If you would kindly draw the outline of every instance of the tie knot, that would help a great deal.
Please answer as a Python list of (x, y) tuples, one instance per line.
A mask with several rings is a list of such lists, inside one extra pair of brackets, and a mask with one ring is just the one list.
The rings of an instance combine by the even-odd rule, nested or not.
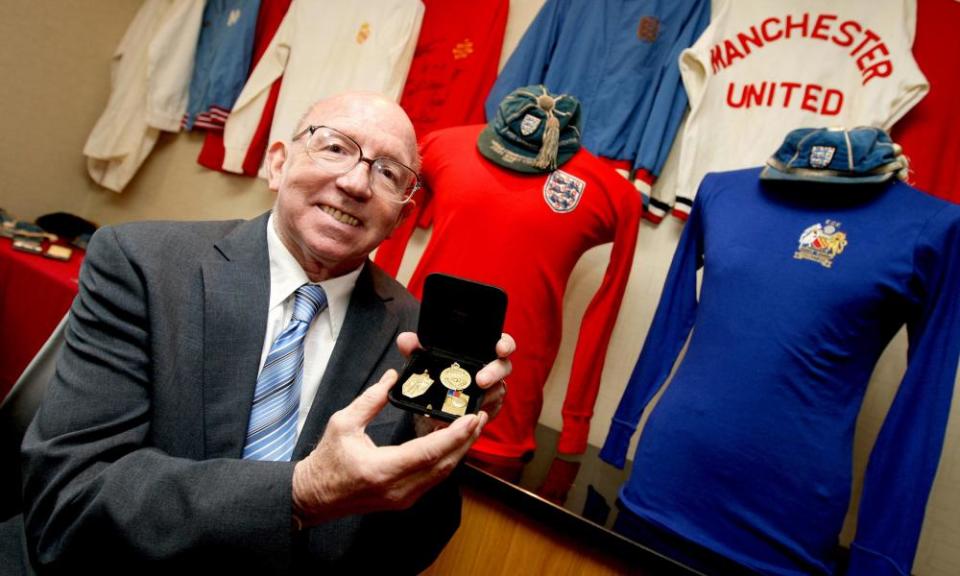
[(310, 324), (317, 313), (324, 309), (327, 304), (326, 294), (321, 286), (312, 284), (306, 284), (297, 289), (295, 296), (293, 315), (294, 319)]

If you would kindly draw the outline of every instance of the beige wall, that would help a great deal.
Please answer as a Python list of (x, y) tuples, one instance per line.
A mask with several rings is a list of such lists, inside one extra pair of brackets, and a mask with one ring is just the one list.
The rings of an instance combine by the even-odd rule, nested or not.
[[(70, 211), (103, 224), (148, 218), (200, 219), (249, 217), (271, 207), (272, 195), (261, 181), (219, 174), (199, 167), (195, 162), (202, 140), (194, 134), (164, 135), (143, 168), (125, 192), (119, 195), (99, 188), (86, 178), (81, 147), (108, 98), (109, 58), (140, 4), (130, 0), (0, 0), (2, 50), (0, 54), (0, 107), (7, 119), (0, 142), (0, 206), (27, 220), (51, 211)], [(600, 445), (643, 341), (681, 226), (671, 219), (656, 227), (642, 225), (633, 271), (606, 363), (589, 442)], [(914, 571), (922, 576), (946, 576), (960, 573), (960, 427), (953, 417)], [(565, 303), (563, 343), (546, 388), (546, 400), (541, 420), (554, 427), (560, 426), (560, 411), (581, 315), (602, 279), (610, 247), (599, 247), (586, 254), (570, 279)], [(904, 368), (905, 341), (901, 333), (879, 363), (858, 429), (856, 459), (858, 482), (869, 450)], [(512, 48), (543, 0), (524, 0), (515, 4), (505, 43)], [(428, 236), (422, 232), (415, 237), (400, 273), (406, 279)], [(673, 158), (658, 185), (670, 186), (673, 181)]]
[(195, 218), (200, 219), (249, 217), (270, 208), (273, 198), (262, 181), (225, 175), (204, 169), (195, 163), (203, 139), (196, 134), (163, 134), (151, 156), (122, 195), (100, 188), (87, 178), (82, 151), (86, 138), (109, 98), (109, 59), (141, 3), (129, 0), (0, 0), (0, 36), (3, 48), (0, 52), (0, 101), (7, 121), (0, 142), (0, 206), (24, 220), (55, 211), (72, 212), (102, 224), (150, 218)]

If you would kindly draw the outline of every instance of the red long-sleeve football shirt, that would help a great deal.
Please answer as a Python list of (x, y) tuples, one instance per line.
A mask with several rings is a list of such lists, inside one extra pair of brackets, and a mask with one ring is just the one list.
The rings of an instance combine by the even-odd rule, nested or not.
[[(423, 177), (427, 190), (409, 221), (433, 227), (432, 235), (407, 288), (420, 298), (425, 276), (438, 271), (496, 285), (507, 291), (509, 300), (505, 328), (517, 341), (517, 351), (511, 356), (513, 372), (509, 379), (509, 395), (498, 417), (487, 425), (473, 450), (510, 457), (518, 457), (535, 448), (534, 431), (542, 405), (542, 391), (560, 345), (563, 297), (568, 278), (583, 253), (594, 246), (614, 242), (604, 279), (583, 316), (562, 413), (563, 423), (558, 449), (561, 453), (580, 453), (585, 449), (606, 352), (632, 264), (642, 206), (640, 195), (626, 180), (583, 148), (554, 174), (521, 174), (494, 164), (480, 155), (475, 144), (483, 124), (435, 131), (422, 140)], [(412, 225), (399, 230), (378, 249), (377, 262), (394, 273), (413, 229)]]

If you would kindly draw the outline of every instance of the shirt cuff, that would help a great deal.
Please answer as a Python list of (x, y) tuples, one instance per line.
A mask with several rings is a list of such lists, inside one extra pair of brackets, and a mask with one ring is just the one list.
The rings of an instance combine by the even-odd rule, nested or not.
[(614, 421), (611, 426), (606, 439), (599, 455), (602, 460), (620, 469), (625, 466), (626, 456), (634, 429), (630, 426)]
[(905, 571), (900, 568), (894, 560), (878, 552), (863, 547), (854, 542), (851, 544), (849, 564), (846, 574), (848, 576), (909, 576), (909, 570)]
[(586, 451), (587, 439), (589, 434), (590, 420), (590, 416), (575, 415), (563, 414), (563, 427), (559, 437), (557, 449), (560, 454), (581, 454)]

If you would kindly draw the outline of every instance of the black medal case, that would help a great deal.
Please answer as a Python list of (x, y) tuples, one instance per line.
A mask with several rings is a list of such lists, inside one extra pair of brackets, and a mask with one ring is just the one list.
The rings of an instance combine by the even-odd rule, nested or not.
[(500, 288), (449, 275), (436, 273), (428, 276), (425, 281), (417, 331), (422, 349), (413, 354), (389, 395), (390, 402), (400, 408), (451, 422), (460, 416), (478, 412), (483, 402), (484, 391), (476, 384), (476, 374), (485, 365), (497, 357), (495, 348), (502, 332), (507, 303), (507, 294)]

